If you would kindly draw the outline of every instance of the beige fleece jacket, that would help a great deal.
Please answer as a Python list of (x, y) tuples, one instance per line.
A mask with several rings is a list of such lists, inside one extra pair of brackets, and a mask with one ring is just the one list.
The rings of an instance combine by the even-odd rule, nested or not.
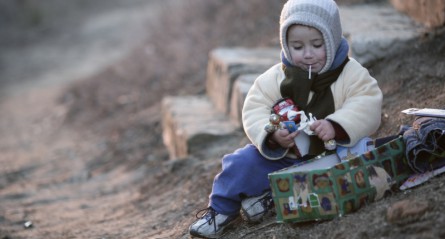
[[(377, 130), (380, 125), (381, 119), (382, 93), (377, 82), (362, 65), (351, 57), (336, 82), (331, 85), (331, 90), (334, 98), (335, 112), (325, 118), (336, 122), (344, 128), (350, 139), (350, 143), (342, 145), (347, 147), (352, 146), (362, 138), (371, 135)], [(265, 146), (265, 141), (267, 134), (263, 127), (269, 123), (269, 118), (273, 104), (282, 97), (280, 93), (280, 84), (285, 78), (284, 72), (280, 63), (275, 65), (257, 78), (248, 93), (243, 108), (242, 115), (243, 127), (248, 137), (251, 141), (260, 151), (263, 156), (271, 160), (275, 160), (283, 158), (288, 153), (289, 149), (278, 149), (273, 152)], [(314, 92), (310, 92), (308, 103), (311, 99)]]

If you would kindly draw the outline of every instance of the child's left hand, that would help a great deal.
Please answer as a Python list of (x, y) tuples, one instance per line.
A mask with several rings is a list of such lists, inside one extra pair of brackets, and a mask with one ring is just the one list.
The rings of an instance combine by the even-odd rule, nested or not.
[(327, 120), (323, 120), (325, 119), (321, 120), (316, 120), (315, 123), (314, 121), (310, 127), (311, 130), (323, 141), (327, 141), (335, 138), (335, 131), (333, 125)]

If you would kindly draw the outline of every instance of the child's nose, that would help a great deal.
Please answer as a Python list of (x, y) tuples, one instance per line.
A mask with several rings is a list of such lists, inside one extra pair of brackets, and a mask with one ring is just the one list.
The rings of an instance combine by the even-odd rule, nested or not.
[(309, 48), (307, 48), (305, 49), (303, 54), (304, 58), (312, 58), (313, 56), (313, 51)]

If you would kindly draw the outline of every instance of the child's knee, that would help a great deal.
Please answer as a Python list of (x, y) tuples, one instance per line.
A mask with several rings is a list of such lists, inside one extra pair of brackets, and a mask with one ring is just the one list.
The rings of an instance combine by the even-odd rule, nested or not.
[(252, 145), (247, 145), (246, 147), (239, 149), (233, 153), (231, 154), (225, 155), (222, 160), (223, 166), (224, 167), (229, 167), (242, 168), (246, 167), (248, 168), (252, 166), (250, 165), (257, 165), (259, 160), (262, 160), (262, 157), (258, 150)]

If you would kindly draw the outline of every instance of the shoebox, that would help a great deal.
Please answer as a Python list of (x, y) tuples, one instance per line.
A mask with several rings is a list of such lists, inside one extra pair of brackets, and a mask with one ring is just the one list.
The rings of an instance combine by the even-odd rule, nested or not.
[(367, 204), (376, 201), (393, 192), (412, 174), (405, 157), (405, 146), (402, 136), (363, 154), (351, 157), (347, 160), (340, 160), (337, 154), (312, 159), (298, 165), (268, 174), (271, 186), (278, 222), (297, 222), (330, 219), (353, 212)]

